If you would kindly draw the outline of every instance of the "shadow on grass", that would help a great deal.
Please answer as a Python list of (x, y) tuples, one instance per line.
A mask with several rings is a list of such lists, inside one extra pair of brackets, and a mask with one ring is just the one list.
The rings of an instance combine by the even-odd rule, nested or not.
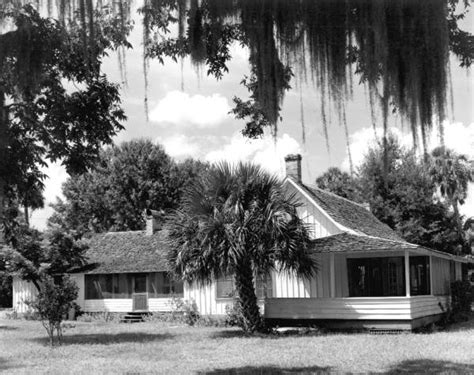
[(409, 360), (401, 362), (392, 367), (387, 373), (388, 374), (410, 373), (437, 374), (441, 373), (446, 374), (474, 374), (474, 364), (458, 363), (447, 361), (442, 361), (426, 359), (422, 359), (420, 360)]
[(5, 331), (17, 330), (18, 329), (17, 327), (5, 326), (0, 325), (0, 331), (4, 330)]
[(15, 365), (11, 364), (10, 362), (2, 358), (0, 358), (0, 372), (4, 372), (3, 371), (15, 368), (19, 368), (23, 366)]
[(270, 375), (277, 374), (275, 375), (298, 374), (302, 375), (307, 374), (327, 374), (331, 373), (331, 367), (320, 367), (316, 366), (304, 367), (297, 367), (283, 368), (272, 366), (261, 366), (257, 367), (249, 366), (237, 368), (220, 369), (216, 369), (208, 371), (202, 372), (198, 372), (198, 374), (203, 375)]
[[(167, 340), (172, 338), (174, 336), (167, 333), (161, 334), (155, 334), (126, 332), (128, 333), (108, 334), (73, 334), (69, 335), (67, 334), (63, 336), (62, 345), (99, 344), (105, 345), (119, 343), (144, 343)], [(49, 344), (49, 338), (45, 336), (40, 338), (33, 338), (34, 341), (47, 345)]]

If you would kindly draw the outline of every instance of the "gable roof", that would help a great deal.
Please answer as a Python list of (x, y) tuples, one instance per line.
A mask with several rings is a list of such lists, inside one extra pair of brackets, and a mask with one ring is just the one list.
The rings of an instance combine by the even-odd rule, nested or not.
[(351, 231), (357, 234), (377, 237), (397, 241), (403, 241), (403, 239), (399, 236), (388, 226), (377, 219), (371, 212), (361, 205), (352, 201), (316, 187), (290, 180), (297, 186), (310, 196), (312, 200), (324, 210), (326, 214), (339, 224)]
[(89, 241), (89, 247), (86, 252), (87, 265), (71, 272), (83, 272), (92, 274), (105, 273), (148, 272), (157, 272), (166, 270), (166, 253), (165, 251), (167, 247), (165, 239), (166, 235), (164, 231), (157, 232), (152, 235), (147, 235), (145, 231), (128, 231), (126, 232), (110, 232), (103, 234), (95, 234)]

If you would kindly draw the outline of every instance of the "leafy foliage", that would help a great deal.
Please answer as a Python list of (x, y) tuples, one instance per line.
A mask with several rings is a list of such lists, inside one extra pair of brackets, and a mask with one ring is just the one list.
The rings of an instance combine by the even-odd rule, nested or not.
[(309, 236), (307, 228), (298, 216), (296, 211), (297, 203), (295, 196), (286, 196), (281, 181), (265, 172), (258, 166), (240, 163), (236, 166), (223, 163), (210, 169), (202, 179), (195, 182), (186, 190), (181, 207), (169, 221), (169, 234), (170, 250), (168, 256), (170, 269), (186, 281), (191, 282), (205, 283), (226, 275), (234, 275), (235, 283), (245, 322), (244, 328), (250, 332), (264, 330), (257, 303), (254, 281), (256, 275), (265, 275), (272, 269), (293, 271), (304, 277), (311, 276), (316, 270), (316, 264), (309, 252)]
[(123, 128), (121, 122), (126, 119), (120, 104), (119, 86), (109, 82), (100, 69), (101, 63), (108, 50), (117, 48), (125, 43), (124, 39), (117, 36), (118, 32), (126, 36), (126, 31), (113, 29), (113, 20), (97, 16), (93, 28), (94, 32), (93, 43), (84, 44), (83, 23), (75, 19), (66, 25), (51, 18), (43, 18), (30, 4), (23, 7), (9, 7), (0, 10), (0, 20), (11, 20), (14, 27), (0, 35), (0, 155), (2, 161), (0, 173), (0, 219), (5, 220), (3, 209), (6, 203), (14, 207), (19, 204), (33, 208), (41, 207), (44, 174), (40, 171), (47, 161), (62, 161), (69, 173), (84, 172), (95, 159), (102, 146), (112, 142), (112, 137)]
[(0, 259), (3, 259), (5, 263), (5, 271), (10, 275), (14, 273), (24, 280), (32, 282), (38, 290), (41, 290), (41, 283), (44, 277), (58, 275), (66, 272), (72, 268), (82, 266), (85, 261), (84, 257), (87, 246), (75, 234), (59, 228), (53, 228), (44, 236), (39, 231), (30, 228), (23, 223), (19, 223), (10, 228), (6, 237), (6, 246), (0, 247)]
[[(145, 45), (147, 58), (155, 58), (162, 62), (164, 57), (172, 57), (175, 61), (188, 55), (197, 66), (207, 66), (209, 73), (219, 79), (227, 70), (227, 63), (230, 58), (229, 45), (236, 41), (250, 50), (249, 63), (253, 83), (249, 101), (234, 97), (235, 107), (233, 111), (239, 118), (249, 117), (244, 134), (253, 137), (260, 135), (270, 125), (276, 130), (282, 98), (289, 85), (289, 72), (294, 72), (300, 81), (310, 81), (321, 94), (321, 113), (326, 136), (329, 111), (335, 109), (340, 124), (346, 125), (345, 107), (352, 94), (353, 71), (368, 88), (373, 115), (380, 109), (386, 124), (390, 106), (410, 123), (414, 140), (417, 141), (417, 130), (421, 129), (423, 143), (435, 117), (440, 121), (445, 118), (447, 95), (449, 50), (459, 57), (461, 66), (469, 67), (474, 56), (474, 36), (458, 28), (458, 21), (464, 18), (470, 3), (463, 0), (463, 10), (456, 0), (390, 1), (353, 0), (349, 1), (248, 1), (244, 0), (168, 1), (146, 2), (142, 10), (146, 32)], [(178, 26), (179, 32), (177, 38), (172, 35), (173, 26)], [(241, 82), (247, 87), (247, 78)]]
[(329, 168), (329, 169), (316, 179), (316, 185), (320, 188), (331, 192), (337, 195), (348, 199), (357, 202), (362, 203), (362, 199), (360, 189), (358, 185), (358, 180), (346, 172), (341, 171), (338, 167), (333, 167)]
[(84, 174), (71, 176), (62, 187), (66, 201), (59, 200), (53, 206), (55, 212), (49, 220), (50, 225), (54, 225), (74, 231), (78, 233), (132, 230), (143, 229), (145, 224), (143, 213), (145, 209), (150, 208), (167, 212), (178, 207), (183, 190), (187, 185), (207, 168), (206, 164), (189, 159), (181, 163), (176, 163), (168, 156), (160, 145), (156, 145), (148, 140), (135, 140), (109, 148), (101, 152), (95, 168)]
[(48, 333), (50, 345), (53, 346), (55, 342), (54, 337), (56, 333), (56, 342), (61, 345), (62, 333), (62, 329), (61, 325), (64, 316), (68, 314), (70, 309), (75, 305), (73, 301), (77, 298), (78, 292), (78, 287), (68, 276), (64, 276), (59, 282), (55, 283), (52, 277), (47, 276), (42, 279), (42, 288), (35, 301), (30, 304), (35, 310), (40, 318), (44, 327)]
[(368, 203), (373, 214), (380, 220), (398, 232), (405, 240), (445, 252), (454, 253), (458, 252), (466, 245), (462, 231), (458, 231), (458, 218), (449, 211), (450, 204), (436, 198), (437, 185), (431, 176), (431, 163), (420, 160), (414, 152), (401, 147), (397, 139), (390, 135), (387, 139), (385, 146), (381, 144), (369, 150), (358, 170), (358, 176), (352, 177), (336, 169), (330, 169), (317, 179), (318, 186), (346, 198), (361, 202)]

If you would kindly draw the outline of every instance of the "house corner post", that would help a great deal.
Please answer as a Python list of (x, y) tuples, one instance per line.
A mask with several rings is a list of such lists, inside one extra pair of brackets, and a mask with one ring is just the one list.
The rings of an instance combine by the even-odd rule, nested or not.
[(407, 250), (406, 249), (404, 254), (405, 266), (405, 281), (406, 297), (410, 297), (410, 272), (409, 255), (409, 251)]
[(430, 295), (432, 296), (434, 295), (433, 290), (433, 258), (430, 254), (429, 259), (429, 271), (430, 291)]
[(330, 253), (330, 297), (335, 299), (335, 257), (334, 253)]

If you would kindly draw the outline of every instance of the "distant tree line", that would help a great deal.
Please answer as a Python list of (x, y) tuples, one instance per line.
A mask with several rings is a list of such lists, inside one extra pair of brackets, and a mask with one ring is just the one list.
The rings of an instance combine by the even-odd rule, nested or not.
[(369, 203), (371, 211), (376, 217), (396, 231), (407, 241), (449, 253), (468, 252), (468, 246), (463, 229), (463, 219), (459, 213), (459, 205), (463, 204), (467, 196), (468, 183), (473, 181), (474, 175), (472, 165), (465, 155), (460, 155), (444, 147), (438, 147), (423, 158), (418, 157), (414, 151), (402, 147), (396, 137), (392, 135), (388, 138), (384, 154), (383, 145), (370, 148), (353, 176), (336, 168), (331, 168), (316, 179), (317, 186), (345, 198), (361, 203)]

